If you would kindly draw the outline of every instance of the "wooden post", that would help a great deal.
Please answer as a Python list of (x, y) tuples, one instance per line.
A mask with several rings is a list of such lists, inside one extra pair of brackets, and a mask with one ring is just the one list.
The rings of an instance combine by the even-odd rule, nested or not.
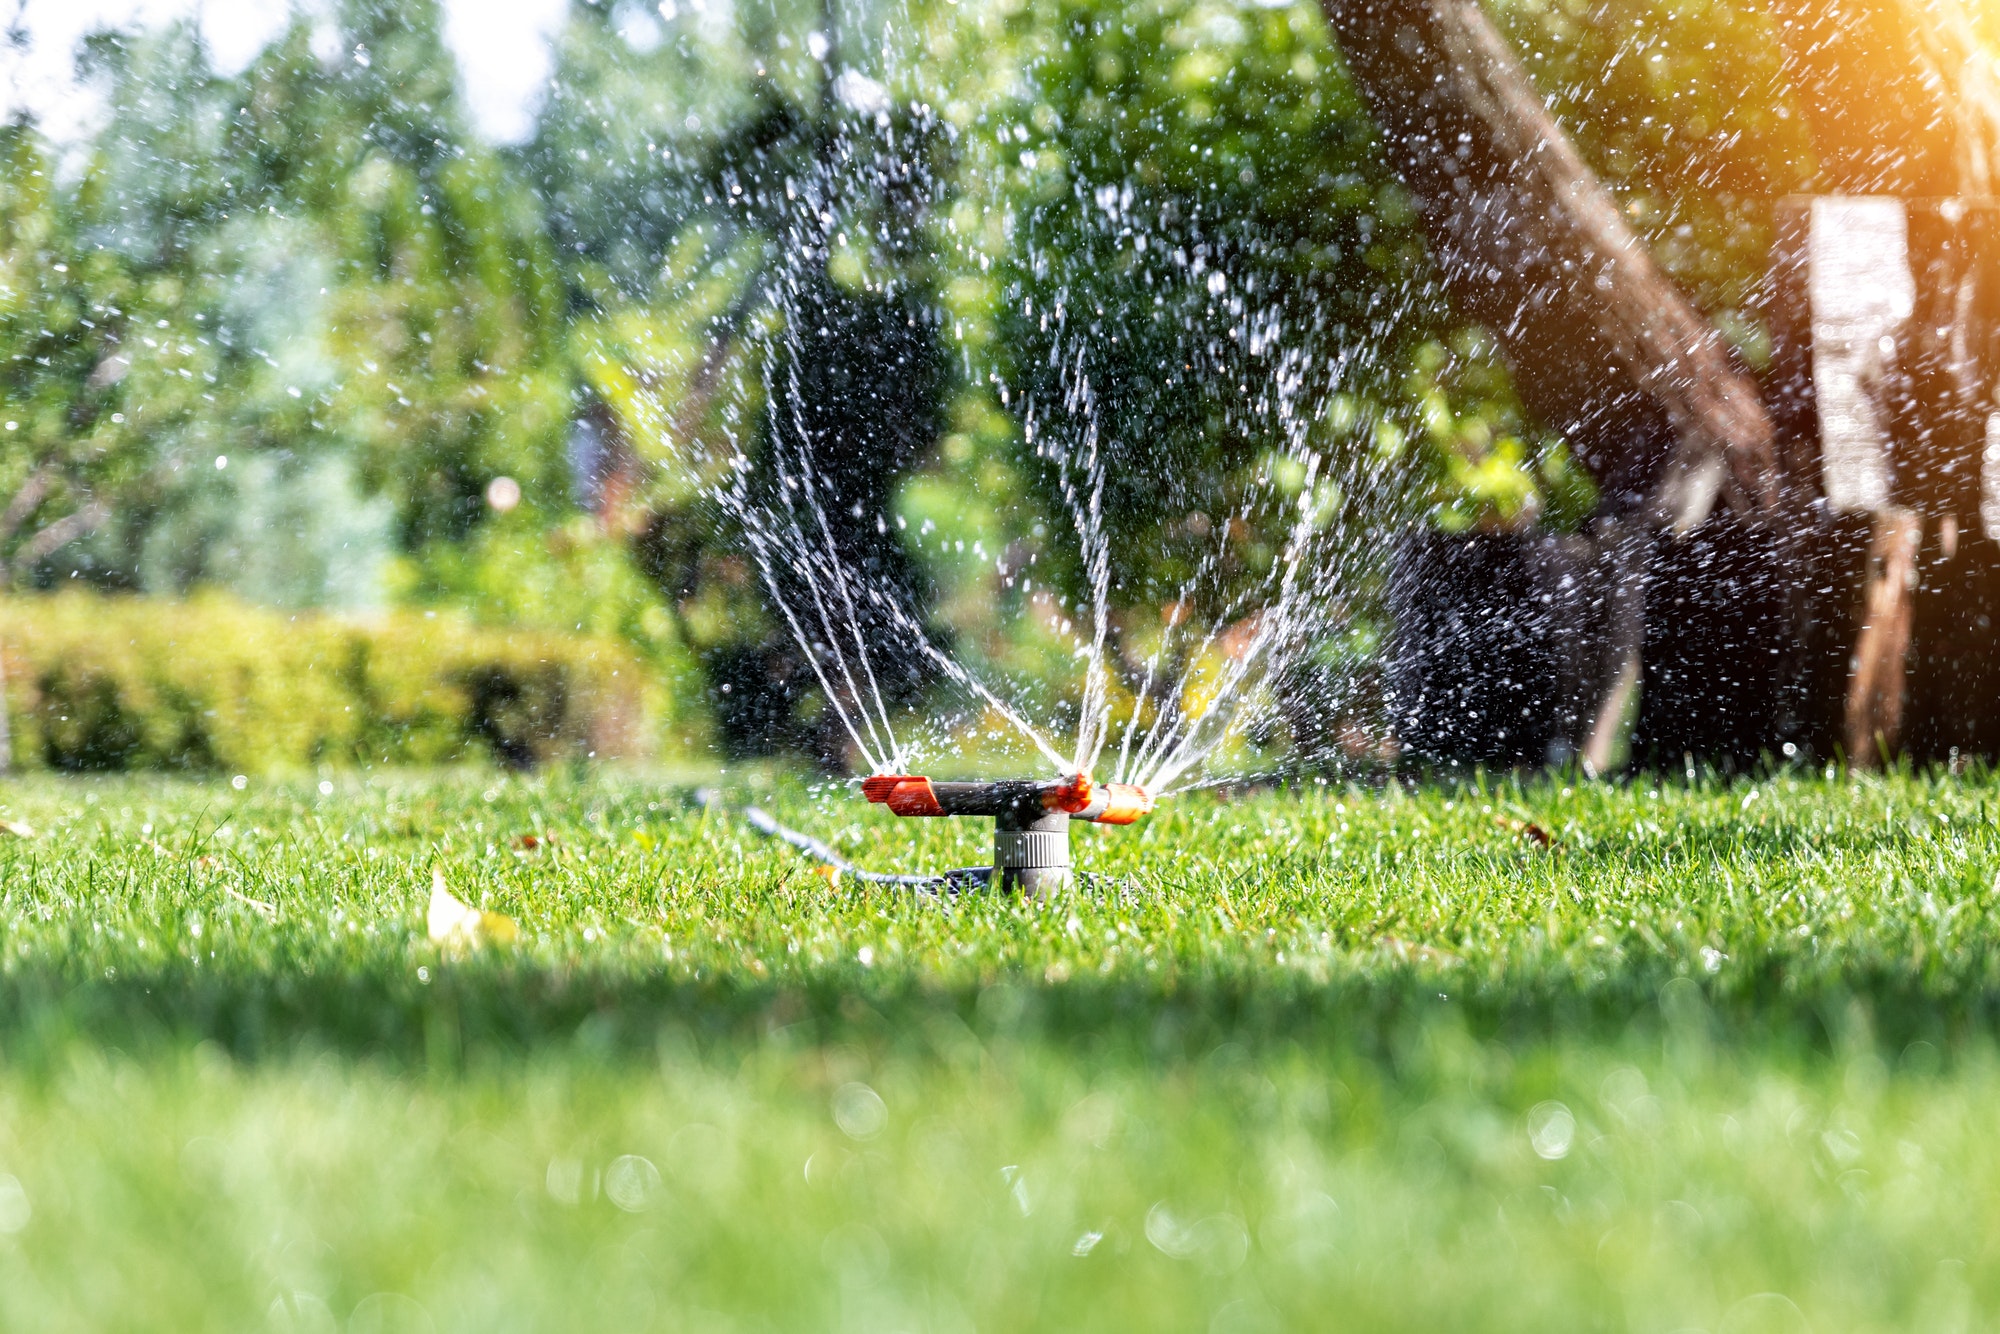
[(1848, 689), (1844, 743), (1850, 764), (1870, 768), (1899, 752), (1902, 739), (1906, 670), (1911, 631), (1911, 602), (1917, 579), (1915, 559), (1922, 532), (1921, 517), (1905, 509), (1886, 509), (1875, 515), (1863, 605)]
[(10, 700), (5, 660), (5, 642), (0, 640), (0, 775), (11, 774), (13, 767), (13, 756), (11, 732)]
[(1881, 197), (1803, 197), (1780, 202), (1780, 248), (1773, 270), (1782, 305), (1800, 307), (1779, 329), (1780, 360), (1804, 377), (1803, 396), (1810, 404), (1795, 444), (1801, 481), (1833, 512), (1872, 515), (1861, 586), (1850, 603), (1849, 657), (1838, 741), (1851, 764), (1870, 768), (1899, 743), (1915, 540), (1908, 532), (1915, 516), (1891, 508), (1894, 490), (1890, 440), (1894, 404), (1885, 387), (1895, 345), (1917, 300), (1910, 268), (1907, 214), (1900, 201)]
[(1599, 669), (1599, 695), (1580, 757), (1585, 773), (1593, 778), (1609, 772), (1616, 758), (1635, 693), (1640, 688), (1644, 638), (1646, 549), (1653, 536), (1641, 521), (1608, 519), (1598, 521), (1596, 531), (1600, 559), (1605, 563), (1605, 629)]

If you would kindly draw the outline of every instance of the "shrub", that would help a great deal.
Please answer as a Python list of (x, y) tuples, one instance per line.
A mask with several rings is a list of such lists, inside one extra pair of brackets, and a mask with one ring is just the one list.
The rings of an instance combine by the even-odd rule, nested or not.
[(67, 592), (53, 597), (0, 599), (0, 646), (16, 765), (74, 771), (158, 768), (252, 772), (394, 763), (437, 764), (485, 755), (509, 767), (526, 767), (567, 755), (642, 757), (654, 754), (666, 704), (665, 689), (627, 647), (607, 639), (483, 628), (442, 612), (403, 611), (363, 617), (274, 611), (210, 595), (182, 603)]

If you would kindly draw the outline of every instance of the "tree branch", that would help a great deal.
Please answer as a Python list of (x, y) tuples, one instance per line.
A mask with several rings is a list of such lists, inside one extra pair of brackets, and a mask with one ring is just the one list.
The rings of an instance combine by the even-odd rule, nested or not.
[(0, 516), (0, 545), (12, 538), (51, 490), (58, 476), (55, 469), (45, 465), (31, 473)]
[(25, 543), (16, 554), (13, 566), (32, 565), (70, 543), (94, 532), (110, 515), (110, 508), (101, 501), (92, 501), (81, 509), (44, 527)]

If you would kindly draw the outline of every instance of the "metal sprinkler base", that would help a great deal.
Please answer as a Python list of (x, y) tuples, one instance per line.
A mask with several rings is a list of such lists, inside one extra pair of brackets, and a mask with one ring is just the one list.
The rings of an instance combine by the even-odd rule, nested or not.
[(901, 817), (986, 816), (995, 819), (993, 877), (1001, 888), (1035, 896), (1067, 885), (1072, 877), (1069, 832), (1072, 819), (1109, 824), (1132, 824), (1152, 810), (1153, 802), (1147, 790), (1130, 784), (1094, 784), (1084, 775), (1058, 781), (1006, 780), (987, 782), (939, 782), (913, 775), (877, 775), (862, 782), (863, 791), (870, 802), (884, 805)]
[(1059, 811), (1033, 817), (1008, 811), (995, 817), (993, 865), (995, 879), (1001, 889), (1036, 895), (1066, 886), (1072, 877), (1069, 838), (1070, 815)]

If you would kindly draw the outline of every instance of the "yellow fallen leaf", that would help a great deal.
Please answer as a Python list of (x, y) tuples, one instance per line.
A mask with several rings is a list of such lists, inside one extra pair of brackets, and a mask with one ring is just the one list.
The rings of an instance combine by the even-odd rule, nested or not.
[(36, 832), (34, 828), (25, 822), (0, 819), (0, 834), (27, 839), (36, 838)]
[(226, 884), (221, 887), (226, 895), (257, 911), (269, 919), (275, 919), (277, 911), (273, 904), (247, 895)]
[(512, 918), (477, 908), (460, 900), (449, 891), (442, 870), (434, 870), (432, 890), (426, 918), (428, 933), (433, 942), (465, 946), (488, 942), (511, 943), (518, 937), (518, 925)]

